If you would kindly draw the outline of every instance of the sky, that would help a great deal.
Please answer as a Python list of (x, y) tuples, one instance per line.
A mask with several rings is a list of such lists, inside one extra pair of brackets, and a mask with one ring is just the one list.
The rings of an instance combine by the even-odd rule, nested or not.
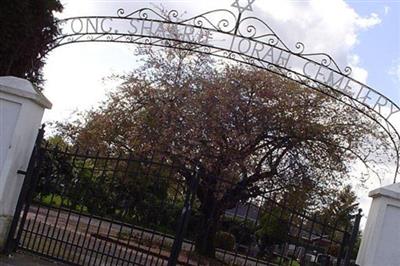
[[(292, 46), (298, 41), (304, 42), (307, 52), (323, 52), (331, 55), (342, 68), (348, 65), (353, 68), (353, 77), (387, 96), (400, 106), (400, 0), (382, 1), (357, 0), (353, 1), (335, 0), (256, 0), (253, 6), (253, 12), (248, 14), (262, 19), (280, 36), (287, 45)], [(73, 44), (60, 47), (49, 53), (44, 71), (45, 80), (44, 93), (53, 104), (53, 108), (45, 113), (44, 122), (61, 121), (72, 118), (74, 113), (89, 109), (103, 100), (106, 92), (116, 85), (103, 80), (112, 73), (122, 73), (133, 69), (137, 64), (132, 45), (120, 44), (88, 43), (90, 44)], [(221, 0), (129, 1), (60, 0), (64, 6), (64, 12), (56, 16), (61, 18), (84, 15), (115, 15), (118, 8), (123, 7), (127, 12), (142, 8), (162, 5), (167, 9), (177, 9), (188, 16), (219, 8), (236, 9), (230, 6), (235, 0)], [(370, 201), (366, 196), (367, 192), (363, 189), (360, 193), (361, 206), (366, 210)], [(374, 179), (368, 185), (368, 190), (382, 185)], [(391, 180), (387, 178), (382, 184), (389, 184)], [(238, 0), (242, 4), (248, 0)]]

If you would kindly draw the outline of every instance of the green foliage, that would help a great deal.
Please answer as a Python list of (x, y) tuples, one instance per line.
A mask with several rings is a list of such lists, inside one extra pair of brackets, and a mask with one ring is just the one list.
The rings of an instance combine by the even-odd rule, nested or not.
[(291, 259), (289, 260), (284, 258), (278, 257), (277, 256), (274, 261), (276, 265), (289, 266), (300, 266), (300, 263), (295, 260)]
[(328, 206), (321, 211), (321, 218), (328, 220), (334, 221), (337, 225), (344, 228), (351, 225), (349, 217), (356, 214), (358, 210), (357, 196), (351, 185), (347, 185), (341, 190), (332, 198), (328, 204)]
[(235, 237), (233, 234), (226, 232), (222, 231), (218, 231), (216, 234), (215, 239), (215, 246), (216, 248), (220, 248), (229, 251), (233, 251), (235, 247), (236, 243)]
[(289, 229), (290, 231), (289, 225), (284, 216), (280, 215), (280, 210), (277, 208), (273, 208), (269, 211), (261, 216), (259, 223), (259, 229), (255, 232), (259, 242), (260, 253), (263, 253), (274, 246), (272, 245), (282, 244), (286, 242), (288, 237)]
[(2, 0), (0, 11), (0, 37), (1, 41), (0, 50), (0, 76), (5, 75), (11, 75), (28, 79), (39, 86), (43, 81), (41, 70), (44, 64), (44, 60), (43, 56), (51, 47), (54, 39), (58, 33), (53, 12), (61, 12), (63, 8), (59, 0)]
[(236, 243), (241, 245), (250, 246), (255, 240), (255, 236), (256, 226), (253, 222), (241, 220), (237, 218), (236, 219), (232, 218), (225, 217), (221, 222), (221, 227), (225, 231), (229, 232), (233, 235), (235, 236)]
[(171, 233), (175, 232), (177, 218), (183, 209), (183, 199), (179, 196), (182, 191), (175, 191), (176, 184), (172, 183), (168, 178), (171, 173), (170, 167), (143, 162), (136, 160), (99, 158), (74, 155), (57, 149), (49, 149), (40, 156), (44, 157), (39, 166), (39, 178), (36, 199), (44, 203), (60, 207), (64, 206), (79, 211), (90, 213), (97, 216), (112, 217), (131, 223), (156, 228), (161, 231)]

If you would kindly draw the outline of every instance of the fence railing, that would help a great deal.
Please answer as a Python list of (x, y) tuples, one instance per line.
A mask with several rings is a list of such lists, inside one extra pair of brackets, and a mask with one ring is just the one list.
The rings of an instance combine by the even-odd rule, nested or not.
[(58, 260), (79, 265), (226, 265), (349, 265), (354, 257), (354, 246), (357, 236), (361, 213), (348, 217), (330, 217), (319, 212), (309, 212), (294, 203), (290, 196), (279, 191), (269, 192), (238, 202), (232, 206), (220, 208), (217, 202), (219, 195), (233, 184), (228, 181), (216, 178), (213, 187), (204, 187), (199, 170), (190, 171), (176, 166), (162, 156), (153, 155), (140, 157), (129, 154), (104, 156), (99, 154), (82, 153), (77, 149), (42, 146), (34, 155), (29, 179), (35, 183), (29, 197), (24, 199), (22, 209), (17, 215), (16, 229), (12, 234), (16, 239), (18, 247)]

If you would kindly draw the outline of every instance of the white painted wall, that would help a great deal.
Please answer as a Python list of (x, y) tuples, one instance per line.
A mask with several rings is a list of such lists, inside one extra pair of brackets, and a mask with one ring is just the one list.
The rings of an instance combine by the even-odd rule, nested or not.
[(387, 186), (371, 191), (369, 195), (373, 199), (367, 221), (357, 259), (357, 263), (361, 266), (400, 266), (400, 183)]
[(23, 79), (12, 77), (0, 77), (0, 250), (3, 247), (14, 212), (23, 181), (24, 176), (16, 174), (18, 170), (26, 170), (34, 144), (45, 108), (51, 108), (51, 104), (40, 92), (35, 89), (29, 81)]
[(11, 148), (11, 143), (16, 124), (19, 114), (21, 107), (20, 103), (13, 102), (0, 98), (0, 140), (1, 138), (0, 147), (0, 169), (2, 169), (7, 155), (8, 150)]

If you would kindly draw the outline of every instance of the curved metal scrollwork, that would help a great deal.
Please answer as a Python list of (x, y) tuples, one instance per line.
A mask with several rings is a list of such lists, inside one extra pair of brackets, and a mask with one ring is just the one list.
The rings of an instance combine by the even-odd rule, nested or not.
[[(393, 118), (400, 115), (400, 109), (395, 103), (377, 91), (352, 78), (350, 66), (341, 69), (330, 55), (323, 53), (307, 53), (303, 43), (297, 42), (292, 49), (283, 42), (267, 23), (256, 17), (248, 16), (243, 16), (244, 12), (252, 10), (252, 5), (255, 0), (248, 0), (248, 6), (240, 6), (239, 1), (235, 0), (233, 7), (238, 8), (238, 13), (225, 9), (212, 10), (193, 17), (182, 19), (178, 11), (161, 12), (148, 8), (144, 8), (129, 13), (122, 9), (118, 9), (116, 16), (96, 16), (74, 17), (60, 20), (56, 23), (60, 30), (60, 34), (48, 51), (70, 43), (95, 42), (129, 43), (191, 50), (233, 60), (267, 70), (286, 77), (333, 97), (352, 107), (368, 116), (363, 110), (367, 108), (378, 115), (369, 117), (379, 124), (392, 140), (397, 158), (397, 167), (395, 173), (395, 181), (399, 170), (400, 154), (400, 136), (392, 122)], [(167, 29), (172, 26), (176, 29), (175, 34), (171, 34)], [(322, 91), (321, 87), (331, 89)], [(345, 97), (337, 98), (338, 94)]]

